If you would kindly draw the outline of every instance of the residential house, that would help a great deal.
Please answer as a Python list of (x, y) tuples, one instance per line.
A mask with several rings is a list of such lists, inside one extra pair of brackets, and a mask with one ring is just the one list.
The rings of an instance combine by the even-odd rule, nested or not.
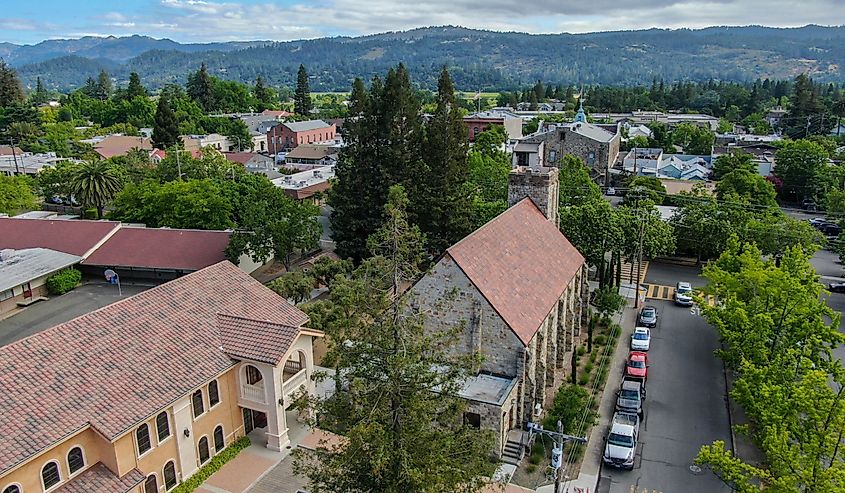
[(44, 167), (51, 167), (62, 161), (67, 161), (68, 159), (59, 157), (53, 152), (35, 154), (27, 152), (21, 153), (10, 154), (0, 155), (0, 175), (14, 176), (15, 175), (21, 175), (36, 176)]
[(170, 491), (240, 437), (248, 434), (272, 451), (282, 451), (290, 445), (288, 430), (297, 423), (286, 415), (300, 396), (314, 393), (312, 343), (323, 334), (304, 327), (308, 320), (304, 313), (227, 261), (223, 261), (0, 348), (0, 491), (22, 493), (49, 491), (99, 493), (143, 493)]
[(334, 145), (316, 144), (302, 144), (285, 154), (284, 166), (291, 169), (308, 170), (317, 167), (332, 165), (336, 164), (339, 154), (340, 148)]
[(483, 356), (477, 375), (465, 383), (461, 394), (469, 403), (465, 422), (493, 431), (496, 438), (495, 453), (501, 454), (512, 430), (523, 430), (527, 423), (541, 420), (553, 397), (558, 371), (567, 367), (570, 353), (576, 345), (586, 312), (587, 294), (587, 269), (584, 258), (558, 229), (558, 168), (537, 166), (512, 169), (509, 179), (509, 198), (510, 208), (447, 250), (434, 267), (410, 289), (410, 308), (425, 313), (424, 325), (427, 331), (438, 332), (460, 329), (458, 339), (450, 349), (456, 354), (479, 354)]
[(309, 170), (282, 176), (270, 181), (276, 186), (283, 189), (286, 195), (296, 200), (309, 200), (316, 203), (322, 203), (324, 192), (328, 191), (331, 187), (331, 182), (335, 177), (335, 167), (331, 165), (316, 168)]
[(22, 155), (25, 152), (17, 146), (12, 146), (3, 144), (5, 145), (0, 145), (0, 156)]
[(268, 170), (273, 170), (275, 167), (274, 159), (265, 155), (253, 152), (227, 152), (223, 155), (230, 161), (242, 165), (246, 171), (253, 173), (262, 172)]
[(708, 180), (712, 169), (712, 156), (706, 156), (675, 154), (664, 154), (661, 148), (638, 148), (630, 150), (623, 160), (623, 170), (641, 176), (650, 176), (660, 178), (701, 181)]
[(518, 117), (503, 113), (492, 111), (484, 111), (471, 114), (463, 117), (464, 124), (467, 128), (469, 142), (474, 142), (477, 135), (493, 125), (497, 125), (503, 127), (508, 139), (518, 139), (522, 137), (522, 119)]
[(27, 305), (47, 295), (46, 281), (50, 276), (79, 262), (82, 257), (44, 248), (28, 248), (19, 250), (9, 249), (0, 249), (0, 316), (20, 305)]
[[(238, 142), (231, 142), (227, 137), (220, 134), (213, 133), (211, 134), (196, 134), (181, 136), (184, 149), (190, 151), (198, 151), (204, 148), (209, 147), (213, 148), (221, 152), (238, 150)], [(248, 146), (249, 144), (245, 142), (240, 144)]]
[(94, 151), (98, 153), (102, 159), (107, 159), (113, 157), (124, 156), (132, 149), (139, 149), (149, 151), (153, 149), (150, 138), (130, 136), (116, 134), (107, 136), (99, 140), (96, 138), (92, 139), (93, 143)]
[(287, 152), (303, 144), (329, 143), (334, 141), (336, 132), (336, 127), (321, 120), (308, 120), (310, 121), (292, 122), (287, 122), (278, 124), (274, 126), (267, 131), (268, 150), (274, 155), (280, 152)]
[(780, 106), (776, 106), (768, 111), (765, 116), (765, 121), (773, 128), (780, 128), (782, 119), (788, 114), (787, 110)]

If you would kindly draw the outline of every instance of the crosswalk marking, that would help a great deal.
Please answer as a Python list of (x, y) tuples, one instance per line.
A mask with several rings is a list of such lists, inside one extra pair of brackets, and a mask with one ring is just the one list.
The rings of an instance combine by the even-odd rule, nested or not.
[(635, 485), (631, 485), (629, 491), (631, 493), (662, 493), (662, 492), (655, 489), (649, 490), (648, 488), (644, 488), (640, 491)]
[[(664, 300), (674, 300), (675, 288), (674, 286), (670, 286), (655, 284), (643, 284), (646, 291), (645, 299)], [(708, 305), (715, 306), (716, 302), (716, 298), (712, 295), (708, 295), (707, 298)]]

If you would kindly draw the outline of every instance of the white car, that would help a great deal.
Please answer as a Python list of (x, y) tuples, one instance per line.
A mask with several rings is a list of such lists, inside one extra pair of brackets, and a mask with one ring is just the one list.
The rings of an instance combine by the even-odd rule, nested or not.
[(631, 337), (631, 349), (637, 351), (648, 351), (650, 347), (650, 329), (643, 327), (636, 327)]
[(675, 299), (675, 303), (682, 306), (693, 306), (693, 298), (692, 287), (689, 282), (678, 282), (676, 286), (674, 297)]

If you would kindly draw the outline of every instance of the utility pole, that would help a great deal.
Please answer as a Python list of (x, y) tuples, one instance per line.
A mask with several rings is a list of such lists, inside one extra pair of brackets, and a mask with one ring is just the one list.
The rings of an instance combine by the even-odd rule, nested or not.
[(554, 441), (554, 447), (552, 453), (552, 462), (551, 466), (555, 471), (555, 484), (554, 493), (560, 493), (561, 471), (563, 460), (563, 447), (566, 441), (573, 441), (581, 443), (587, 443), (586, 437), (578, 437), (562, 433), (562, 423), (558, 419), (557, 426), (557, 431), (544, 430), (536, 425), (529, 427), (529, 434), (537, 433), (551, 437)]
[(20, 174), (20, 171), (16, 154), (15, 145), (14, 139), (11, 136), (10, 139), (11, 149), (15, 166), (15, 171), (16, 175)]
[(644, 236), (645, 217), (645, 212), (641, 210), (637, 212), (640, 220), (640, 228), (639, 239), (637, 269), (636, 289), (635, 308), (639, 308), (640, 300), (640, 281), (642, 274), (642, 260)]

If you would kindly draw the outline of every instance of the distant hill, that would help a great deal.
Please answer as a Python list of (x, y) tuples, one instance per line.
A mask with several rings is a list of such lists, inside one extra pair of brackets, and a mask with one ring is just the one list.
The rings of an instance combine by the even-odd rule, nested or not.
[(251, 83), (259, 73), (274, 85), (293, 85), (298, 64), (304, 63), (312, 77), (311, 86), (314, 91), (348, 90), (356, 75), (365, 79), (384, 74), (389, 67), (403, 61), (409, 68), (415, 82), (426, 88), (434, 88), (440, 67), (448, 64), (458, 87), (465, 89), (499, 90), (529, 84), (541, 78), (545, 82), (579, 84), (650, 84), (655, 76), (666, 81), (715, 79), (741, 81), (763, 78), (790, 78), (802, 72), (810, 72), (817, 80), (842, 82), (845, 76), (845, 27), (808, 26), (789, 29), (754, 26), (669, 30), (657, 29), (579, 34), (532, 34), (475, 30), (451, 26), (423, 28), (358, 37), (337, 37), (285, 42), (186, 44), (140, 36), (45, 41), (36, 45), (14, 48), (7, 57), (30, 87), (38, 75), (52, 88), (67, 89), (79, 86), (103, 67), (120, 83), (126, 82), (130, 71), (137, 71), (152, 89), (169, 82), (184, 82), (188, 73), (204, 62), (219, 77)]

